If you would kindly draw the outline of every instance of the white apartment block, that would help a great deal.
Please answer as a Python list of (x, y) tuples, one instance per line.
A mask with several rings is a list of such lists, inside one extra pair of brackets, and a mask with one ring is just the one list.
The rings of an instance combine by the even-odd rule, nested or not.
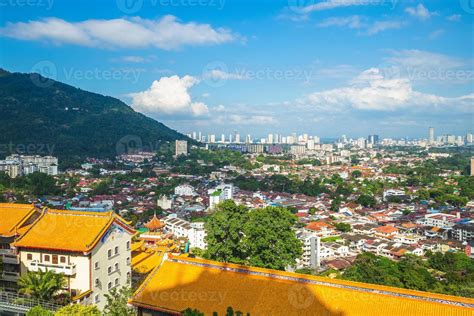
[(189, 185), (185, 184), (186, 185), (180, 185), (176, 187), (174, 191), (175, 195), (180, 196), (192, 196), (196, 195), (196, 193), (193, 187)]
[(205, 239), (206, 233), (203, 222), (198, 222), (192, 223), (176, 217), (174, 216), (169, 216), (162, 219), (163, 223), (165, 223), (167, 231), (171, 232), (175, 236), (179, 238), (182, 237), (188, 239), (190, 248), (195, 248), (206, 249), (206, 244)]

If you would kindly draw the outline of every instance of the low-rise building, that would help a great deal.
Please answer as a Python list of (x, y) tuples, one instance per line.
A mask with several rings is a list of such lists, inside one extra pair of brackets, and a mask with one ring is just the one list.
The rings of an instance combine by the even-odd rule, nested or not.
[(84, 304), (94, 304), (101, 308), (106, 304), (104, 294), (108, 293), (112, 288), (130, 285), (131, 279), (131, 239), (135, 232), (123, 219), (112, 212), (89, 212), (46, 210), (41, 215), (14, 244), (19, 254), (21, 265), (21, 276), (29, 272), (51, 270), (57, 273), (62, 273), (65, 277), (68, 291), (73, 301)]

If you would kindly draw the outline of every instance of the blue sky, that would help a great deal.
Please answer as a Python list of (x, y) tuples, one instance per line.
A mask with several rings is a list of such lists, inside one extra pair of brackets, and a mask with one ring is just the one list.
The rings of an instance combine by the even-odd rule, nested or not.
[(195, 130), (213, 134), (229, 133), (235, 130), (258, 137), (271, 133), (307, 133), (324, 137), (335, 137), (344, 134), (354, 137), (375, 133), (385, 137), (426, 137), (428, 126), (435, 126), (437, 134), (450, 133), (462, 135), (472, 130), (474, 119), (473, 29), (474, 7), (473, 0), (264, 0), (114, 0), (108, 1), (0, 0), (0, 67), (10, 71), (27, 72), (35, 71), (80, 88), (119, 98), (137, 110), (185, 133)]

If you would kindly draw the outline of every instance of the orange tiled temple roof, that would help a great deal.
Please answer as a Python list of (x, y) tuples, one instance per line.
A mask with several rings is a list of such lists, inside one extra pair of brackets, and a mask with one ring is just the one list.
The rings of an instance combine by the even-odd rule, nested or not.
[(204, 260), (170, 256), (157, 268), (149, 276), (130, 300), (133, 305), (144, 308), (178, 314), (188, 308), (195, 308), (210, 316), (215, 311), (220, 315), (224, 314), (228, 306), (232, 306), (234, 310), (253, 315), (342, 315), (346, 316), (357, 315), (427, 315), (473, 315), (474, 300), (465, 298), (402, 289), (298, 274), (267, 269), (256, 268)]

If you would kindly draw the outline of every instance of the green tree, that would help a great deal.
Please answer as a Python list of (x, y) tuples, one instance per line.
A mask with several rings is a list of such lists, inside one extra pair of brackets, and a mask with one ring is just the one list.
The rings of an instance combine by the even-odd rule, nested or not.
[(206, 227), (207, 235), (205, 239), (207, 243), (206, 257), (210, 259), (224, 262), (243, 263), (247, 256), (246, 255), (241, 242), (244, 235), (243, 226), (247, 222), (248, 216), (248, 210), (245, 206), (237, 205), (231, 200), (223, 202), (217, 206), (216, 210), (210, 217), (208, 221), (205, 225)]
[(335, 223), (334, 225), (337, 230), (343, 232), (350, 232), (351, 230), (351, 225), (347, 223)]
[(32, 194), (40, 196), (43, 195), (53, 195), (58, 193), (60, 191), (56, 185), (56, 181), (53, 177), (43, 173), (38, 172), (34, 172), (26, 177), (27, 187)]
[(132, 294), (131, 288), (126, 286), (119, 288), (114, 288), (107, 293), (109, 294), (105, 294), (106, 302), (104, 309), (104, 314), (108, 316), (134, 316), (135, 312), (133, 308), (128, 306), (128, 301)]
[(297, 238), (292, 228), (296, 221), (296, 217), (292, 214), (287, 209), (279, 207), (267, 207), (263, 209), (253, 210), (250, 213), (248, 222), (244, 226), (245, 236), (243, 240), (244, 247), (248, 256), (248, 263), (253, 266), (282, 270), (289, 265), (294, 265), (297, 258), (301, 257), (302, 251), (302, 247), (301, 243)]
[(26, 316), (52, 316), (54, 315), (53, 312), (49, 311), (38, 305), (30, 309), (26, 314)]
[(358, 203), (363, 206), (366, 207), (373, 207), (376, 205), (376, 201), (374, 197), (370, 195), (363, 194), (358, 197), (357, 202)]
[(55, 316), (68, 316), (72, 315), (77, 316), (100, 316), (101, 314), (99, 309), (95, 306), (87, 306), (76, 304), (75, 305), (71, 305), (65, 306), (58, 310), (54, 315)]
[(19, 290), (20, 293), (28, 295), (36, 299), (46, 300), (50, 300), (58, 296), (63, 288), (67, 285), (64, 276), (61, 274), (57, 274), (50, 270), (44, 272), (43, 271), (35, 272), (29, 272), (18, 280)]
[(196, 309), (193, 309), (189, 308), (184, 311), (183, 312), (183, 316), (205, 316), (203, 315), (205, 314), (200, 311)]
[(360, 170), (356, 170), (352, 172), (352, 177), (354, 178), (358, 178), (362, 176), (362, 172)]

